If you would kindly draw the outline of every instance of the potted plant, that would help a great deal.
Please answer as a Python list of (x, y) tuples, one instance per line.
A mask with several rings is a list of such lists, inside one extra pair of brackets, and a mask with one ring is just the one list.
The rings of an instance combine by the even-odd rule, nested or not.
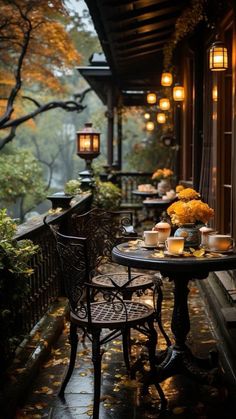
[(121, 200), (122, 192), (121, 194), (121, 189), (119, 188), (111, 182), (103, 182), (99, 180), (96, 180), (94, 192), (93, 206), (105, 209), (106, 210), (115, 210), (119, 209)]
[[(29, 285), (27, 278), (34, 272), (29, 263), (33, 255), (40, 250), (38, 246), (33, 244), (32, 240), (21, 240), (17, 241), (14, 237), (17, 227), (16, 223), (7, 214), (6, 208), (0, 211), (0, 333), (1, 337), (0, 346), (0, 361), (2, 368), (5, 368), (14, 355), (15, 350), (19, 342), (19, 337), (17, 328), (19, 328), (21, 308), (25, 297), (29, 290)], [(17, 319), (17, 327), (15, 323), (16, 319), (15, 314), (18, 307)]]
[(185, 247), (197, 247), (200, 243), (200, 234), (199, 227), (207, 223), (214, 215), (214, 210), (208, 206), (208, 204), (199, 199), (200, 195), (198, 192), (191, 188), (187, 188), (182, 190), (178, 193), (178, 201), (175, 202), (168, 207), (167, 212), (171, 219), (172, 224), (178, 226), (177, 230), (176, 230), (174, 235), (177, 236), (185, 237)]
[(152, 178), (154, 180), (159, 181), (158, 186), (157, 188), (160, 195), (165, 195), (165, 193), (171, 189), (171, 183), (170, 181), (173, 175), (173, 171), (172, 170), (167, 168), (162, 168), (164, 169), (158, 169), (153, 173)]

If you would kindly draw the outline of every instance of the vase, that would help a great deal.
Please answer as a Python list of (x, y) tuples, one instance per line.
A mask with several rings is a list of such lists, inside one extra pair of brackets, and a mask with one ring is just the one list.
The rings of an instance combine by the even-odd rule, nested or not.
[(188, 223), (181, 226), (175, 231), (174, 236), (179, 237), (184, 237), (185, 239), (185, 243), (184, 247), (187, 248), (192, 247), (194, 248), (199, 247), (201, 240), (201, 235), (199, 229), (200, 228), (193, 223)]
[(157, 190), (159, 195), (161, 196), (165, 195), (167, 191), (170, 191), (171, 187), (170, 180), (168, 179), (163, 179), (158, 183)]

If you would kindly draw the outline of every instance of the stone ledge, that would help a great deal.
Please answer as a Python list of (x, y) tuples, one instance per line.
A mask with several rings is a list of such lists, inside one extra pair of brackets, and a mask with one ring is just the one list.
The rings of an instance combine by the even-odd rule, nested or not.
[(68, 313), (67, 299), (61, 297), (56, 303), (55, 302), (47, 313), (35, 327), (32, 331), (28, 339), (24, 341), (18, 349), (14, 362), (7, 371), (0, 390), (0, 417), (6, 419), (13, 419), (17, 407), (21, 399), (23, 399), (32, 381), (35, 377), (40, 367), (50, 353), (53, 345), (56, 341), (64, 328), (64, 321), (65, 317)]

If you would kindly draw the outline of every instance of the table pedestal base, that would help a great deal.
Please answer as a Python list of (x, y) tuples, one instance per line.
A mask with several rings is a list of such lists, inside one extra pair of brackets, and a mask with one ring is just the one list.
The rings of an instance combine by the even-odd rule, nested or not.
[(202, 384), (217, 386), (222, 385), (222, 373), (218, 363), (218, 353), (215, 351), (210, 352), (208, 358), (201, 358), (195, 357), (187, 346), (183, 349), (176, 348), (174, 345), (167, 348), (165, 356), (163, 361), (163, 352), (156, 357), (157, 363), (157, 367), (148, 373), (144, 374), (143, 383), (143, 389), (142, 393), (144, 396), (148, 394), (148, 387), (153, 384), (156, 388), (160, 396), (160, 410), (166, 410), (167, 406), (167, 401), (161, 388), (160, 383), (168, 378), (178, 374), (182, 374), (187, 376)]

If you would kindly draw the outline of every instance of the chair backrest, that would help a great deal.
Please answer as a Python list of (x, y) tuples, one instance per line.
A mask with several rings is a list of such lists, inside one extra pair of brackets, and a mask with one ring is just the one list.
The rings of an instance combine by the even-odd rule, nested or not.
[(83, 237), (68, 236), (60, 233), (58, 225), (48, 225), (46, 222), (52, 232), (56, 241), (56, 246), (60, 261), (63, 280), (66, 295), (69, 301), (71, 309), (79, 318), (86, 318), (90, 319), (90, 303), (88, 283), (89, 283), (89, 268), (87, 252), (87, 240)]
[(93, 208), (93, 209), (83, 214), (72, 214), (72, 224), (73, 234), (83, 236), (87, 238), (89, 259), (90, 267), (90, 271), (96, 268), (104, 259), (111, 260), (111, 250), (115, 245), (124, 241), (133, 236), (137, 236), (136, 232), (132, 228), (132, 212), (126, 211), (116, 211), (112, 212), (97, 208)]

